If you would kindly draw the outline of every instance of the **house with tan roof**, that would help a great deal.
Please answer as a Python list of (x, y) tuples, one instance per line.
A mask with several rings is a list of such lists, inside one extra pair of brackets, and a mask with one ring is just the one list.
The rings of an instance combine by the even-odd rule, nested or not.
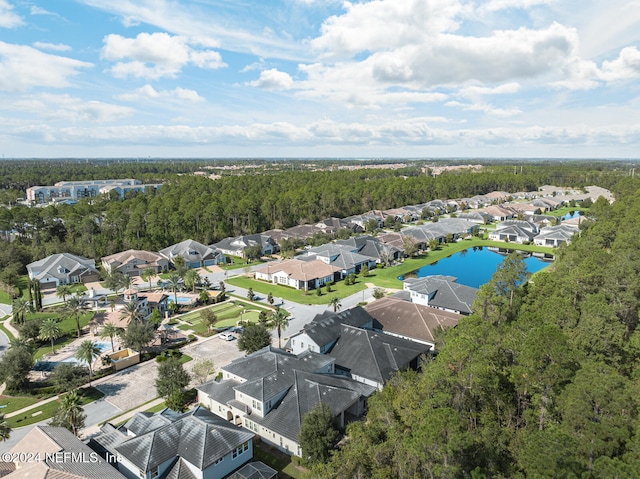
[(6, 456), (24, 461), (14, 463), (15, 471), (3, 477), (10, 479), (125, 479), (127, 478), (113, 467), (96, 452), (86, 445), (67, 429), (59, 427), (36, 425), (26, 436), (15, 445)]
[(169, 265), (169, 260), (165, 257), (158, 253), (148, 251), (131, 249), (126, 251), (103, 257), (102, 262), (104, 270), (111, 274), (118, 272), (133, 277), (137, 277), (141, 275), (143, 270), (147, 268), (151, 268), (157, 273), (167, 272)]
[(391, 335), (427, 344), (434, 350), (436, 337), (439, 331), (456, 326), (463, 316), (459, 314), (434, 308), (405, 300), (396, 296), (388, 296), (372, 302), (365, 306), (365, 311), (374, 318), (373, 329)]
[(308, 290), (315, 289), (327, 283), (335, 281), (338, 277), (340, 271), (339, 267), (328, 264), (320, 260), (306, 261), (302, 261), (298, 259), (289, 259), (281, 261), (270, 262), (255, 271), (255, 278), (261, 280), (276, 284), (292, 287), (299, 290)]

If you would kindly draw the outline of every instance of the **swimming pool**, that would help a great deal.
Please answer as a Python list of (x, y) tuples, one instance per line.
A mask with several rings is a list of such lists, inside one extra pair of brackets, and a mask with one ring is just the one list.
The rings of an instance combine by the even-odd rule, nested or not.
[(182, 304), (189, 304), (195, 301), (197, 299), (196, 298), (185, 296), (177, 296), (177, 303)]
[[(86, 365), (86, 362), (78, 360), (74, 355), (71, 356), (59, 361), (39, 360), (34, 364), (33, 370), (38, 371), (53, 371), (58, 364), (63, 363), (73, 363), (82, 365)], [(97, 346), (101, 353), (111, 348), (111, 343), (109, 342), (99, 341), (101, 342), (94, 342), (94, 345)]]

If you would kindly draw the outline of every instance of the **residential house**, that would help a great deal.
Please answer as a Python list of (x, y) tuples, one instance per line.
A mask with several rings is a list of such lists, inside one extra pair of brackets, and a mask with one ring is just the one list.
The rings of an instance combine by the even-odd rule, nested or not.
[(472, 313), (472, 306), (478, 290), (475, 288), (464, 285), (458, 284), (455, 277), (440, 275), (435, 275), (418, 278), (408, 278), (403, 281), (403, 289), (406, 293), (412, 302), (439, 309), (464, 315), (468, 315)]
[(392, 245), (387, 244), (374, 237), (366, 235), (352, 237), (346, 240), (337, 240), (333, 243), (348, 248), (351, 252), (374, 258), (376, 263), (387, 264), (393, 261), (396, 261), (403, 257), (403, 249)]
[(489, 233), (489, 239), (496, 241), (505, 241), (519, 244), (530, 242), (539, 232), (538, 226), (534, 223), (525, 221), (515, 220), (509, 220), (501, 222), (497, 225), (495, 230)]
[(66, 428), (40, 425), (35, 425), (8, 453), (3, 455), (3, 462), (7, 463), (11, 458), (13, 472), (3, 477), (10, 479), (123, 479), (126, 477), (85, 444)]
[(211, 409), (213, 413), (235, 425), (240, 425), (260, 436), (262, 440), (289, 454), (299, 456), (303, 455), (298, 438), (304, 415), (322, 401), (331, 408), (335, 426), (343, 430), (348, 417), (360, 417), (365, 411), (367, 398), (375, 391), (374, 387), (335, 374), (334, 358), (309, 351), (296, 355), (268, 347), (249, 355), (235, 360), (222, 368), (222, 379), (214, 380), (197, 387), (199, 403)]
[(367, 304), (364, 308), (366, 312), (374, 318), (373, 329), (377, 331), (426, 344), (433, 350), (435, 346), (436, 336), (439, 331), (455, 326), (463, 316), (459, 314), (434, 308), (405, 300), (396, 296), (388, 296)]
[(492, 205), (480, 209), (477, 211), (485, 213), (491, 216), (492, 221), (504, 221), (512, 218), (517, 216), (517, 212), (513, 210), (506, 205)]
[(288, 260), (269, 262), (254, 271), (256, 280), (257, 279), (306, 291), (317, 288), (331, 282), (335, 281), (339, 276), (340, 268), (324, 262), (320, 260), (306, 261), (302, 261), (294, 258)]
[(253, 454), (253, 433), (230, 424), (204, 408), (199, 406), (182, 415), (167, 408), (155, 414), (138, 412), (123, 425), (117, 427), (107, 423), (101, 427), (100, 433), (92, 438), (90, 446), (107, 457), (115, 459), (113, 463), (123, 475), (130, 479), (152, 479), (161, 477), (175, 479), (222, 479), (252, 460)]
[(507, 192), (503, 191), (494, 191), (484, 195), (485, 197), (493, 202), (498, 204), (507, 201), (507, 199), (511, 197), (511, 194)]
[(359, 273), (365, 263), (370, 270), (376, 267), (376, 259), (372, 257), (356, 253), (350, 251), (351, 247), (347, 247), (333, 243), (324, 245), (308, 249), (305, 253), (296, 259), (304, 261), (310, 261), (319, 260), (327, 264), (338, 267), (340, 278), (343, 278), (353, 273)]
[(147, 251), (130, 249), (126, 251), (103, 257), (102, 262), (104, 270), (110, 274), (117, 272), (133, 277), (137, 277), (141, 275), (143, 270), (149, 268), (153, 269), (155, 273), (167, 272), (169, 265), (169, 259), (158, 253)]
[(457, 216), (458, 219), (462, 219), (476, 223), (481, 224), (488, 224), (494, 220), (493, 216), (481, 210), (474, 210), (476, 211), (471, 211), (463, 213), (459, 213)]
[(86, 258), (68, 253), (58, 253), (27, 265), (27, 270), (30, 280), (38, 280), (42, 289), (56, 288), (59, 284), (85, 283), (94, 282), (99, 280), (99, 274), (95, 266), (95, 260)]
[(476, 233), (479, 229), (479, 225), (472, 221), (456, 218), (443, 218), (436, 222), (409, 227), (402, 230), (402, 233), (406, 236), (411, 236), (420, 242), (426, 244), (431, 240), (434, 239), (441, 243), (445, 242), (446, 238), (450, 235), (454, 241), (462, 237)]
[(563, 223), (556, 226), (549, 226), (541, 229), (539, 235), (534, 240), (534, 244), (541, 246), (557, 247), (563, 244), (569, 244), (574, 235), (579, 233), (579, 228), (574, 225)]
[(311, 351), (321, 354), (325, 354), (331, 350), (336, 343), (340, 336), (342, 325), (348, 325), (360, 328), (373, 328), (373, 317), (366, 312), (362, 307), (358, 306), (344, 311), (332, 313), (328, 311), (318, 315), (299, 332), (291, 335), (285, 346), (286, 350), (295, 354), (300, 354), (306, 351)]
[(388, 232), (390, 233), (382, 233), (377, 235), (376, 239), (383, 244), (389, 247), (392, 247), (404, 251), (405, 241), (410, 241), (420, 250), (426, 249), (425, 243), (412, 236), (407, 236), (402, 232), (394, 233)]
[(335, 370), (336, 374), (344, 375), (357, 381), (374, 387), (380, 391), (384, 384), (397, 372), (409, 369), (417, 370), (420, 364), (420, 357), (431, 349), (429, 345), (367, 329), (341, 324), (340, 335), (335, 344), (327, 354), (335, 359)]
[(234, 238), (228, 237), (213, 245), (219, 252), (229, 255), (238, 257), (242, 257), (246, 248), (257, 246), (261, 247), (261, 255), (271, 255), (278, 250), (276, 242), (268, 235), (261, 234), (239, 236)]
[(163, 249), (159, 253), (166, 258), (173, 264), (176, 257), (180, 256), (184, 259), (186, 267), (192, 269), (221, 264), (225, 264), (225, 257), (224, 253), (213, 246), (206, 246), (194, 240), (189, 239)]

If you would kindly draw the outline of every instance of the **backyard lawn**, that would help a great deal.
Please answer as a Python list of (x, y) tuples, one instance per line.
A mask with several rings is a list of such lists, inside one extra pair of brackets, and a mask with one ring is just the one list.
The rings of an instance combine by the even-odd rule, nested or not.
[(364, 278), (358, 275), (354, 285), (345, 285), (344, 281), (340, 281), (331, 286), (333, 292), (327, 292), (326, 287), (322, 287), (322, 292), (321, 296), (317, 296), (316, 290), (312, 290), (306, 293), (303, 291), (246, 277), (236, 277), (228, 279), (226, 283), (247, 289), (252, 287), (254, 292), (267, 295), (271, 292), (275, 298), (281, 298), (286, 301), (294, 302), (304, 304), (326, 305), (332, 297), (343, 298), (359, 292), (367, 288), (365, 283), (370, 281), (370, 277)]
[[(26, 320), (54, 318), (61, 319), (59, 325), (63, 335), (54, 342), (56, 351), (70, 343), (77, 338), (76, 331), (75, 317), (61, 318), (61, 313), (47, 312), (38, 312), (36, 313), (28, 313), (25, 317)], [(38, 348), (34, 354), (35, 361), (44, 355), (51, 352), (51, 346), (50, 341), (41, 343), (43, 344)], [(85, 312), (80, 314), (80, 322), (81, 328), (85, 328), (94, 315), (94, 312)]]

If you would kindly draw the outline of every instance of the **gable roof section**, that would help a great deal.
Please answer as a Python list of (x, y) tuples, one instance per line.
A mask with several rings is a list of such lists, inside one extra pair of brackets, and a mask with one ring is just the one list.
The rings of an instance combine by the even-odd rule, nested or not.
[(304, 333), (317, 344), (321, 346), (327, 345), (339, 338), (341, 333), (342, 325), (347, 325), (361, 327), (373, 323), (373, 317), (366, 312), (361, 306), (355, 307), (341, 312), (335, 313), (327, 311), (315, 317), (312, 321), (305, 326), (301, 332)]
[(102, 261), (110, 265), (115, 265), (115, 267), (129, 262), (136, 259), (139, 259), (143, 261), (147, 264), (157, 264), (158, 261), (163, 259), (162, 255), (158, 253), (149, 251), (129, 249), (129, 250), (103, 257)]
[(339, 267), (341, 271), (353, 268), (357, 265), (367, 263), (371, 261), (375, 261), (374, 257), (364, 255), (350, 251), (350, 247), (333, 243), (308, 249), (306, 254), (299, 258), (306, 261), (311, 261), (318, 258), (325, 258), (329, 261), (331, 265)]
[(426, 295), (430, 298), (428, 301), (430, 306), (453, 310), (468, 314), (472, 312), (471, 308), (476, 296), (478, 289), (469, 286), (458, 284), (455, 277), (440, 275), (434, 275), (421, 278), (409, 278), (404, 280), (404, 284), (406, 288), (413, 292)]
[(440, 310), (394, 297), (384, 297), (367, 305), (365, 309), (374, 319), (374, 329), (380, 329), (385, 332), (392, 333), (433, 344), (435, 343), (435, 335), (439, 329), (445, 329), (456, 325), (462, 316), (456, 313)]
[(356, 375), (383, 384), (390, 379), (392, 374), (409, 366), (411, 362), (430, 349), (428, 345), (378, 332), (362, 329), (347, 325), (343, 325), (340, 337), (329, 355), (335, 358), (336, 366), (350, 371), (352, 375)]

